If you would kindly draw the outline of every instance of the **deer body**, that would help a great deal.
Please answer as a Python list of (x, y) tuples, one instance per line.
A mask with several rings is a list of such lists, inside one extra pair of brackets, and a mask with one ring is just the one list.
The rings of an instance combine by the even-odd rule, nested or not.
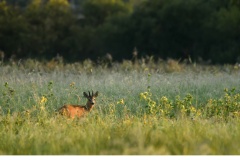
[(60, 114), (68, 117), (74, 119), (72, 118), (78, 117), (78, 118), (82, 117), (92, 110), (95, 104), (95, 99), (98, 95), (98, 92), (90, 94), (90, 91), (88, 95), (85, 91), (83, 94), (85, 98), (87, 98), (88, 101), (87, 101), (86, 105), (72, 105), (70, 104), (62, 106), (58, 111)]

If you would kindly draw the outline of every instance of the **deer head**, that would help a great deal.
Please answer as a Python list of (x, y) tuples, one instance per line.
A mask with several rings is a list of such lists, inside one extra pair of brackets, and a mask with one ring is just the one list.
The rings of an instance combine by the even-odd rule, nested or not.
[(84, 97), (87, 98), (88, 102), (87, 100), (86, 107), (86, 109), (90, 111), (94, 106), (96, 101), (95, 99), (98, 95), (98, 91), (94, 93), (93, 94), (93, 90), (91, 94), (89, 90), (88, 94), (85, 92), (83, 92)]

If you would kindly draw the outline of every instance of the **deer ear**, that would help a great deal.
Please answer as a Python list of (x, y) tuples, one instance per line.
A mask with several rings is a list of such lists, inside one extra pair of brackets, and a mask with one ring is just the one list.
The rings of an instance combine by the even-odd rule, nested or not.
[(86, 97), (87, 99), (88, 96), (86, 92), (83, 92), (84, 97)]
[(98, 90), (94, 95), (94, 97), (97, 97), (98, 95)]

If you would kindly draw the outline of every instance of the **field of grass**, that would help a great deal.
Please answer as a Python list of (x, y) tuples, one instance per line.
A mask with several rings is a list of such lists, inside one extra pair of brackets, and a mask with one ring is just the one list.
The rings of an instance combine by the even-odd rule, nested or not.
[[(240, 154), (240, 69), (238, 65), (210, 66), (191, 64), (179, 64), (175, 61), (153, 63), (124, 61), (123, 63), (115, 64), (110, 68), (104, 65), (95, 65), (90, 61), (84, 61), (83, 63), (65, 64), (61, 62), (41, 62), (30, 60), (22, 62), (0, 65), (0, 154), (5, 155), (95, 155), (103, 154), (108, 155), (147, 155), (198, 155), (207, 154), (219, 155)], [(85, 104), (87, 100), (83, 96), (83, 92), (88, 90), (99, 91), (95, 108), (84, 118), (71, 120), (56, 114), (56, 110), (64, 104)]]

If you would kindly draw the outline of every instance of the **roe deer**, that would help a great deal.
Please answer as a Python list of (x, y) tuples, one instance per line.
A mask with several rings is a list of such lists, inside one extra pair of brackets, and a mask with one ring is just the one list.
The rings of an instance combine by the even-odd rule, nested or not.
[(61, 115), (68, 116), (69, 118), (82, 117), (87, 113), (91, 111), (95, 104), (95, 99), (98, 95), (98, 91), (94, 94), (92, 90), (92, 95), (89, 91), (88, 94), (85, 92), (83, 92), (84, 97), (87, 98), (87, 102), (86, 105), (65, 105), (61, 107), (58, 111)]

